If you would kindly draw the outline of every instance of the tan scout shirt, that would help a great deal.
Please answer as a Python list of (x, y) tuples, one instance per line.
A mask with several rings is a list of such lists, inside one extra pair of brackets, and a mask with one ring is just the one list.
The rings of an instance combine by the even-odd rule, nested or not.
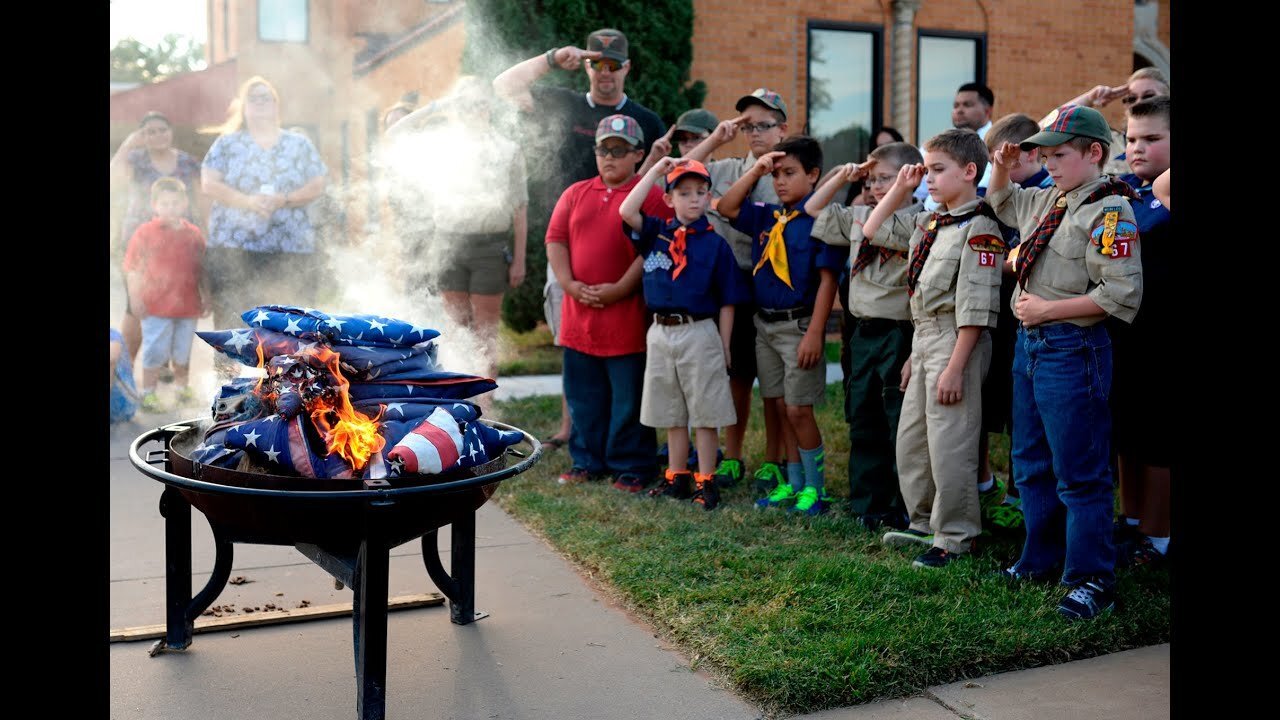
[[(1004, 243), (998, 224), (989, 217), (978, 215), (966, 221), (940, 227), (909, 302), (913, 320), (949, 313), (955, 313), (957, 327), (972, 326), (996, 328), (1000, 301), (1001, 270), (1005, 259)], [(923, 238), (932, 213), (922, 212), (915, 216), (916, 229), (910, 239), (912, 251)], [(982, 200), (978, 198), (944, 214), (962, 215), (973, 211)]]
[[(1141, 260), (1135, 218), (1128, 200), (1120, 196), (1110, 196), (1086, 206), (1081, 202), (1108, 178), (1104, 175), (1067, 193), (1067, 214), (1036, 261), (1027, 280), (1026, 291), (1048, 300), (1063, 300), (1086, 295), (1108, 314), (1126, 322), (1132, 322), (1139, 308), (1143, 289)], [(1025, 244), (1029, 241), (1039, 223), (1050, 211), (1061, 192), (1055, 188), (1018, 188), (1011, 183), (999, 191), (988, 195), (987, 199), (1002, 222), (1018, 228)], [(1116, 234), (1115, 251), (1111, 256), (1100, 253), (1100, 239), (1105, 230), (1108, 212), (1115, 213)], [(1101, 322), (1102, 315), (1064, 319), (1082, 328)], [(1024, 289), (1015, 287), (1011, 306), (1015, 306)]]
[[(857, 275), (850, 278), (847, 308), (854, 317), (910, 320), (910, 313), (906, 284), (907, 260), (895, 254), (883, 262), (878, 251), (870, 263)], [(868, 242), (862, 234), (862, 227), (873, 209), (869, 206), (849, 206), (830, 204), (823, 209), (814, 225), (812, 236), (832, 246), (851, 245), (851, 255), (856, 258), (857, 249), (862, 242)], [(897, 243), (905, 251), (915, 228), (914, 217), (924, 208), (920, 202), (914, 200), (910, 205), (897, 211), (882, 224), (871, 244), (886, 247), (888, 243)]]
[[(711, 177), (711, 190), (713, 198), (719, 198), (756, 163), (756, 158), (749, 154), (742, 158), (729, 158), (711, 161), (706, 164)], [(751, 258), (752, 238), (732, 227), (729, 221), (714, 210), (707, 210), (708, 218), (716, 232), (726, 239), (733, 250), (736, 261), (741, 269), (749, 271), (754, 267)], [(776, 193), (771, 176), (765, 176), (758, 181), (743, 203), (758, 202), (780, 205), (781, 202)]]

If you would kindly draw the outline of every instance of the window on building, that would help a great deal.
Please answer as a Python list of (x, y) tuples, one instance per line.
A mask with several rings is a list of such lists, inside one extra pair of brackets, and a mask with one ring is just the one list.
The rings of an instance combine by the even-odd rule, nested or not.
[(267, 41), (306, 43), (308, 38), (308, 0), (258, 0), (258, 32), (260, 40)]
[[(881, 29), (875, 26), (823, 23), (809, 23), (808, 35), (807, 133), (819, 141), (823, 147), (824, 171), (839, 164), (864, 160), (870, 149), (871, 133), (881, 122)], [(789, 132), (796, 133), (802, 129), (793, 126)]]
[(951, 113), (956, 91), (961, 85), (971, 82), (985, 83), (985, 40), (983, 36), (952, 33), (922, 31), (918, 34), (916, 144), (920, 146), (928, 139), (952, 127)]

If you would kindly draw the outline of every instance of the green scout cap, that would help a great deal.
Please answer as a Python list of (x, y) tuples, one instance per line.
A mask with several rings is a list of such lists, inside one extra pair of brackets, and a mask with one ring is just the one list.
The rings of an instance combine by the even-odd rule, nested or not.
[(697, 135), (708, 134), (714, 131), (719, 121), (713, 113), (705, 109), (697, 108), (686, 111), (678, 118), (675, 124), (675, 130), (689, 132)]
[(596, 128), (596, 142), (598, 143), (610, 137), (618, 137), (635, 146), (640, 146), (643, 142), (643, 132), (635, 118), (621, 114), (615, 114), (602, 119)]
[(1076, 105), (1065, 105), (1051, 112), (1042, 130), (1021, 142), (1018, 146), (1023, 150), (1028, 150), (1038, 147), (1051, 147), (1063, 144), (1075, 137), (1083, 137), (1097, 140), (1104, 144), (1109, 145), (1112, 139), (1110, 129), (1103, 115), (1093, 108)]
[(780, 94), (762, 87), (740, 98), (735, 105), (736, 110), (740, 112), (752, 103), (761, 104), (782, 113), (784, 120), (787, 116), (787, 106)]
[(625, 35), (621, 32), (614, 29), (606, 28), (595, 31), (588, 36), (586, 50), (600, 52), (604, 58), (611, 59), (624, 63), (628, 58), (628, 44)]

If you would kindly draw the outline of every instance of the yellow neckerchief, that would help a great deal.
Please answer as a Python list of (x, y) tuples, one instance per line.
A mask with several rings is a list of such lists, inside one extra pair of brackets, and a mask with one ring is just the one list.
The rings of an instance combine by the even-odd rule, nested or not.
[(794, 290), (791, 282), (787, 255), (783, 235), (785, 224), (799, 215), (799, 210), (792, 210), (784, 216), (780, 210), (775, 210), (773, 214), (776, 222), (769, 232), (769, 236), (761, 258), (753, 270), (753, 276), (759, 271), (766, 261), (771, 262), (776, 276), (790, 288)]

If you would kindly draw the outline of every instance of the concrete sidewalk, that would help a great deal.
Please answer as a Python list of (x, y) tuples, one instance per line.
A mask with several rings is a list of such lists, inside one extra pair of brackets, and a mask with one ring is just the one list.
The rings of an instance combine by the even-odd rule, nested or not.
[[(690, 666), (690, 659), (668, 646), (547, 545), (492, 503), (482, 506), (477, 519), (477, 607), (492, 615), (469, 626), (453, 626), (445, 606), (396, 611), (389, 614), (387, 717), (437, 719), (508, 718), (560, 720), (605, 718), (758, 719), (763, 711)], [(348, 617), (198, 634), (188, 651), (148, 657), (149, 641), (114, 643), (110, 648), (111, 717), (219, 720), (245, 718), (349, 719), (356, 714), (351, 621)], [(1168, 644), (1066, 664), (992, 676), (928, 689), (920, 696), (810, 714), (814, 720), (1103, 719), (1155, 720), (1169, 717)], [(164, 564), (163, 521), (156, 509), (162, 485), (140, 474), (125, 458), (129, 442), (144, 429), (200, 413), (185, 409), (114, 428), (111, 449), (111, 628), (163, 623)], [(214, 604), (299, 606), (351, 602), (351, 589), (335, 590), (331, 577), (291, 547), (236, 544), (232, 574), (249, 582), (225, 588)], [(413, 541), (392, 551), (390, 596), (436, 592), (422, 565), (419, 543)], [(193, 590), (202, 587), (214, 562), (211, 533), (199, 512), (193, 514)], [(444, 529), (440, 549), (448, 566), (448, 529)]]

